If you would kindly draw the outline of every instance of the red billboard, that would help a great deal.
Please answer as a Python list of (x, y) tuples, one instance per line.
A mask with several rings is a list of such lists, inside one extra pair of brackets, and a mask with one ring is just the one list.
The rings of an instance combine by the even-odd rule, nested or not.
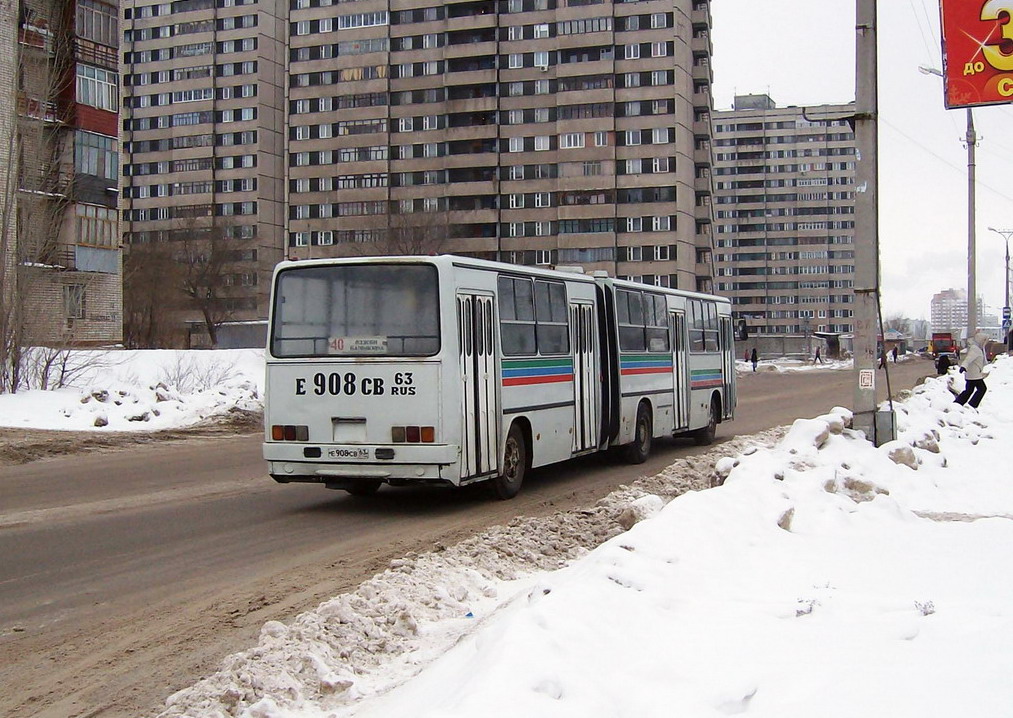
[(1013, 102), (1013, 0), (941, 0), (942, 36), (946, 107), (952, 108)]

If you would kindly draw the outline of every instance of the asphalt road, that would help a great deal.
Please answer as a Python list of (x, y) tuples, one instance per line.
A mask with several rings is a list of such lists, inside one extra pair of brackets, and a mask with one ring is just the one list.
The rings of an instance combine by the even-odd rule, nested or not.
[[(258, 435), (128, 447), (122, 450), (54, 458), (0, 470), (0, 716), (108, 717), (151, 715), (168, 695), (212, 671), (225, 654), (252, 645), (264, 620), (287, 618), (358, 584), (407, 551), (447, 544), (519, 515), (541, 515), (590, 504), (619, 485), (655, 473), (678, 458), (701, 450), (684, 440), (657, 442), (649, 462), (634, 468), (610, 458), (591, 457), (532, 473), (516, 500), (494, 503), (478, 490), (386, 489), (365, 501), (310, 485), (277, 485), (266, 476)], [(748, 434), (852, 403), (853, 373), (846, 370), (792, 373), (759, 372), (742, 376), (736, 421), (719, 427), (718, 438)], [(893, 391), (905, 389), (933, 371), (930, 361), (915, 360), (890, 367)], [(879, 372), (880, 394), (885, 397), (883, 372)]]

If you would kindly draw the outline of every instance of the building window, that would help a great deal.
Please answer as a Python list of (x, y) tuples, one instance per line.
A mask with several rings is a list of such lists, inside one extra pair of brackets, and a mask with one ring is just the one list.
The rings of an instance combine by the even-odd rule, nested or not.
[(508, 69), (517, 69), (523, 67), (523, 53), (512, 53), (508, 55)]
[(627, 217), (626, 220), (626, 232), (641, 232), (643, 225), (641, 217)]
[(640, 59), (640, 44), (629, 44), (625, 46), (625, 50), (624, 55), (625, 59)]
[(79, 244), (107, 248), (115, 248), (118, 243), (117, 231), (117, 213), (116, 209), (92, 205), (77, 204), (75, 211), (77, 222), (77, 240)]
[(118, 24), (116, 7), (91, 0), (77, 0), (76, 32), (79, 37), (93, 41), (100, 44), (112, 47), (118, 47)]
[(545, 151), (550, 149), (550, 138), (547, 136), (536, 136), (534, 139), (534, 149), (537, 151)]
[(75, 169), (77, 173), (105, 178), (111, 180), (116, 180), (118, 176), (118, 159), (117, 142), (115, 138), (78, 130), (75, 134)]
[(70, 319), (85, 319), (85, 285), (79, 284), (64, 285), (64, 308), (65, 316)]
[(509, 152), (523, 152), (523, 137), (511, 137), (508, 141), (508, 146)]
[(560, 136), (560, 149), (583, 148), (585, 142), (584, 137), (584, 133), (565, 133)]
[(118, 75), (114, 72), (89, 65), (79, 64), (77, 68), (77, 101), (82, 104), (113, 112), (118, 111)]
[(551, 205), (551, 198), (550, 193), (544, 192), (540, 192), (534, 194), (535, 202), (535, 207), (539, 208), (550, 207)]

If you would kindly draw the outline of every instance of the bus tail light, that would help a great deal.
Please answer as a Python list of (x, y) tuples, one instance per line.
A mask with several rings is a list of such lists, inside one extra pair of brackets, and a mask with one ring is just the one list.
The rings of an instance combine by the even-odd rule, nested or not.
[(435, 428), (432, 426), (395, 426), (391, 428), (392, 443), (435, 443)]
[(308, 426), (284, 425), (272, 425), (271, 430), (272, 441), (308, 441)]

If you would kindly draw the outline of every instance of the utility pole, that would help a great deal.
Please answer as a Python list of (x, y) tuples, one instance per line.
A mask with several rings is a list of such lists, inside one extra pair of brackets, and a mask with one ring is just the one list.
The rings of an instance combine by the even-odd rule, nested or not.
[(975, 151), (977, 139), (973, 121), (973, 115), (971, 107), (966, 108), (967, 125), (965, 141), (967, 145), (968, 161), (968, 247), (967, 330), (966, 340), (970, 341), (977, 329), (976, 265), (975, 242)]
[(877, 138), (878, 106), (877, 0), (856, 0), (856, 111), (854, 127), (858, 152), (856, 171), (855, 218), (855, 283), (854, 340), (853, 353), (855, 377), (853, 426), (877, 445), (890, 441), (892, 436), (877, 436), (876, 407), (876, 351), (879, 328), (878, 316), (879, 270), (878, 231), (878, 142)]

